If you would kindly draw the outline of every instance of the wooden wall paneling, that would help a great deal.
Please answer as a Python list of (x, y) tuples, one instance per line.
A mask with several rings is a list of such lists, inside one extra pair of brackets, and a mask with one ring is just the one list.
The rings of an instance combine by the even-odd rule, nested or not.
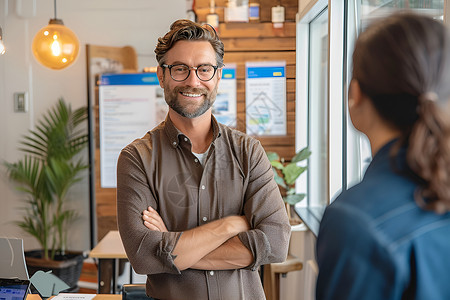
[(286, 65), (291, 65), (295, 66), (296, 55), (294, 51), (275, 51), (265, 52), (254, 51), (256, 52), (244, 51), (240, 52), (225, 49), (224, 62), (242, 63), (243, 66), (245, 66), (245, 62), (260, 61), (286, 61)]
[[(199, 8), (209, 8), (210, 2), (210, 0), (195, 0), (195, 3), (196, 9)], [(228, 1), (229, 0), (215, 0), (215, 3), (216, 7), (224, 7), (227, 5)]]
[[(282, 30), (274, 30), (272, 23), (219, 23), (219, 34), (222, 40), (230, 38), (242, 39), (247, 38), (263, 38), (259, 41), (262, 42), (267, 38), (276, 37), (291, 37), (295, 39), (296, 35), (296, 27), (295, 23), (285, 23)], [(234, 50), (242, 50), (237, 48)]]
[(282, 0), (278, 1), (270, 0), (259, 0), (260, 4), (260, 18), (261, 22), (271, 22), (271, 8), (274, 6), (280, 5), (284, 7), (285, 9), (285, 21), (288, 22), (295, 22), (296, 18), (296, 14), (298, 11), (298, 1), (296, 0)]
[[(280, 5), (285, 7), (285, 18), (286, 22), (295, 22), (296, 14), (298, 11), (298, 0), (259, 0), (260, 6), (260, 22), (271, 22), (271, 11), (272, 7)], [(196, 8), (195, 11), (197, 15), (199, 22), (206, 22), (206, 15), (210, 13), (209, 0), (196, 0), (195, 4)], [(219, 22), (224, 22), (224, 11), (227, 6), (228, 0), (216, 0), (215, 2), (216, 6), (215, 11), (219, 16)]]
[[(198, 20), (197, 21), (201, 23), (206, 21), (206, 15), (210, 13), (210, 0), (196, 0), (195, 3), (195, 11), (197, 15)], [(229, 0), (215, 0), (215, 11), (219, 16), (219, 21), (220, 23), (224, 22), (224, 10), (227, 5), (228, 1)]]
[(224, 43), (225, 50), (230, 49), (234, 49), (238, 48), (242, 51), (290, 51), (295, 50), (295, 38), (288, 39), (270, 38), (247, 38), (243, 39), (224, 39), (223, 43)]
[[(197, 15), (197, 21), (201, 23), (207, 22), (206, 21), (206, 17), (210, 12), (209, 6), (208, 8), (202, 8), (195, 11)], [(215, 12), (219, 17), (219, 22), (224, 22), (224, 7), (216, 7)]]

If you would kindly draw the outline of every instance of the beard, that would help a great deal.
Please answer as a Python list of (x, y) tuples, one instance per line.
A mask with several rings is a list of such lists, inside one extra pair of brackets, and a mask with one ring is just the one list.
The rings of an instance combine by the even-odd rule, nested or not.
[[(213, 90), (209, 91), (206, 89), (193, 88), (185, 87), (176, 87), (172, 90), (167, 86), (164, 87), (165, 100), (169, 107), (177, 113), (182, 116), (190, 119), (198, 117), (204, 114), (207, 110), (211, 108), (215, 101), (217, 94), (218, 85), (217, 83)], [(203, 94), (204, 99), (196, 105), (189, 103), (182, 103), (178, 97), (181, 92), (196, 94)]]

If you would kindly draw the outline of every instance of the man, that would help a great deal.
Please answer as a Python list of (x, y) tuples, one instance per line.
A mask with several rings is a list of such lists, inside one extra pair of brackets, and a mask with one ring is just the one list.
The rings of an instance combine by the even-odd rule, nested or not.
[(166, 119), (157, 127), (123, 149), (118, 161), (117, 196), (118, 221), (119, 229), (127, 255), (135, 271), (147, 275), (147, 294), (156, 299), (234, 299), (265, 299), (257, 269), (260, 265), (284, 261), (287, 254), (290, 231), (287, 215), (269, 162), (259, 141), (216, 122), (211, 112), (222, 73), (224, 49), (222, 44), (213, 28), (208, 25), (202, 26), (187, 20), (179, 20), (172, 24), (171, 29), (164, 37), (159, 38), (155, 52), (159, 66), (156, 72), (170, 110)]

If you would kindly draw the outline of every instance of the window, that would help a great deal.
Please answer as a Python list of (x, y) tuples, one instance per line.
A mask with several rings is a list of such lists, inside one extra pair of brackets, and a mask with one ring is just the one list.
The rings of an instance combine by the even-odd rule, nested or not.
[[(311, 149), (312, 153), (308, 163), (308, 169), (306, 178), (301, 178), (297, 184), (297, 189), (307, 194), (306, 200), (298, 204), (295, 208), (307, 226), (316, 234), (325, 208), (344, 189), (350, 185), (359, 182), (363, 174), (365, 158), (367, 154), (368, 144), (364, 142), (364, 137), (353, 129), (347, 113), (347, 93), (349, 82), (349, 57), (348, 50), (354, 46), (348, 43), (349, 37), (356, 38), (356, 6), (350, 4), (351, 1), (338, 0), (333, 2), (323, 1), (317, 1), (309, 11), (301, 17), (297, 25), (297, 72), (296, 141), (297, 149), (307, 146)], [(353, 31), (353, 35), (349, 35), (349, 30)], [(353, 14), (349, 14), (349, 10), (353, 10)]]
[(299, 192), (305, 192), (307, 196), (304, 201), (297, 204), (295, 208), (306, 224), (316, 233), (324, 209), (328, 203), (329, 185), (329, 127), (328, 118), (329, 106), (329, 86), (328, 81), (329, 75), (329, 21), (328, 1), (318, 0), (313, 6), (300, 20), (297, 24), (297, 73), (296, 118), (296, 148), (300, 149), (308, 145), (312, 153), (308, 161), (308, 170), (305, 176), (301, 176), (296, 187)]
[(329, 135), (328, 118), (328, 18), (328, 9), (324, 8), (310, 23), (309, 30), (309, 58), (308, 115), (308, 145), (312, 153), (308, 163), (309, 170), (308, 175), (307, 201), (310, 206), (321, 207), (325, 207), (328, 203), (328, 174), (329, 170), (328, 165), (328, 161), (329, 146), (328, 139)]
[(296, 185), (297, 191), (307, 194), (305, 200), (297, 204), (295, 209), (307, 226), (317, 235), (324, 208), (329, 204), (344, 190), (360, 182), (371, 159), (370, 145), (366, 137), (353, 128), (348, 111), (348, 89), (352, 76), (352, 55), (355, 41), (360, 31), (366, 27), (373, 19), (384, 16), (401, 9), (410, 9), (443, 20), (450, 15), (450, 7), (442, 0), (335, 0), (331, 1), (317, 0), (305, 11), (300, 11), (297, 26), (297, 65), (296, 126), (296, 150), (308, 146), (312, 153), (308, 161), (307, 176), (301, 176)]
[(444, 20), (444, 0), (358, 0), (361, 20), (361, 28), (363, 29), (375, 18), (382, 17), (399, 10), (411, 9), (419, 13), (428, 15), (437, 19)]

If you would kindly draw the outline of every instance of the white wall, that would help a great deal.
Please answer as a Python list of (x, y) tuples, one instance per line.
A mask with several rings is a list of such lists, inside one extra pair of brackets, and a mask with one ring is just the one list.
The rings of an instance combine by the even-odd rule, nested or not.
[[(19, 138), (28, 131), (44, 112), (54, 105), (59, 97), (63, 97), (74, 109), (87, 104), (86, 63), (85, 44), (123, 47), (129, 44), (137, 50), (139, 67), (156, 66), (156, 61), (153, 52), (157, 39), (168, 31), (170, 25), (174, 20), (185, 17), (186, 0), (168, 0), (164, 1), (148, 0), (57, 0), (57, 17), (63, 20), (65, 25), (76, 33), (80, 41), (80, 53), (76, 62), (66, 69), (57, 71), (49, 69), (37, 63), (31, 52), (31, 41), (38, 30), (48, 24), (49, 19), (54, 17), (53, 0), (0, 0), (0, 25), (3, 29), (4, 41), (7, 50), (6, 54), (0, 57), (0, 161), (15, 162), (22, 154), (17, 151)], [(6, 178), (5, 169), (1, 165), (0, 170), (0, 236), (11, 236), (23, 238), (26, 249), (38, 248), (37, 242), (11, 223), (21, 218), (21, 195), (16, 192)], [(88, 175), (86, 171), (85, 180), (75, 186), (70, 195), (71, 205), (79, 210), (81, 219), (72, 225), (69, 249), (80, 250), (89, 250), (89, 196)], [(28, 113), (14, 113), (13, 96), (14, 92), (28, 92), (30, 107)], [(33, 4), (37, 5), (33, 12)], [(85, 160), (89, 160), (85, 152)]]

